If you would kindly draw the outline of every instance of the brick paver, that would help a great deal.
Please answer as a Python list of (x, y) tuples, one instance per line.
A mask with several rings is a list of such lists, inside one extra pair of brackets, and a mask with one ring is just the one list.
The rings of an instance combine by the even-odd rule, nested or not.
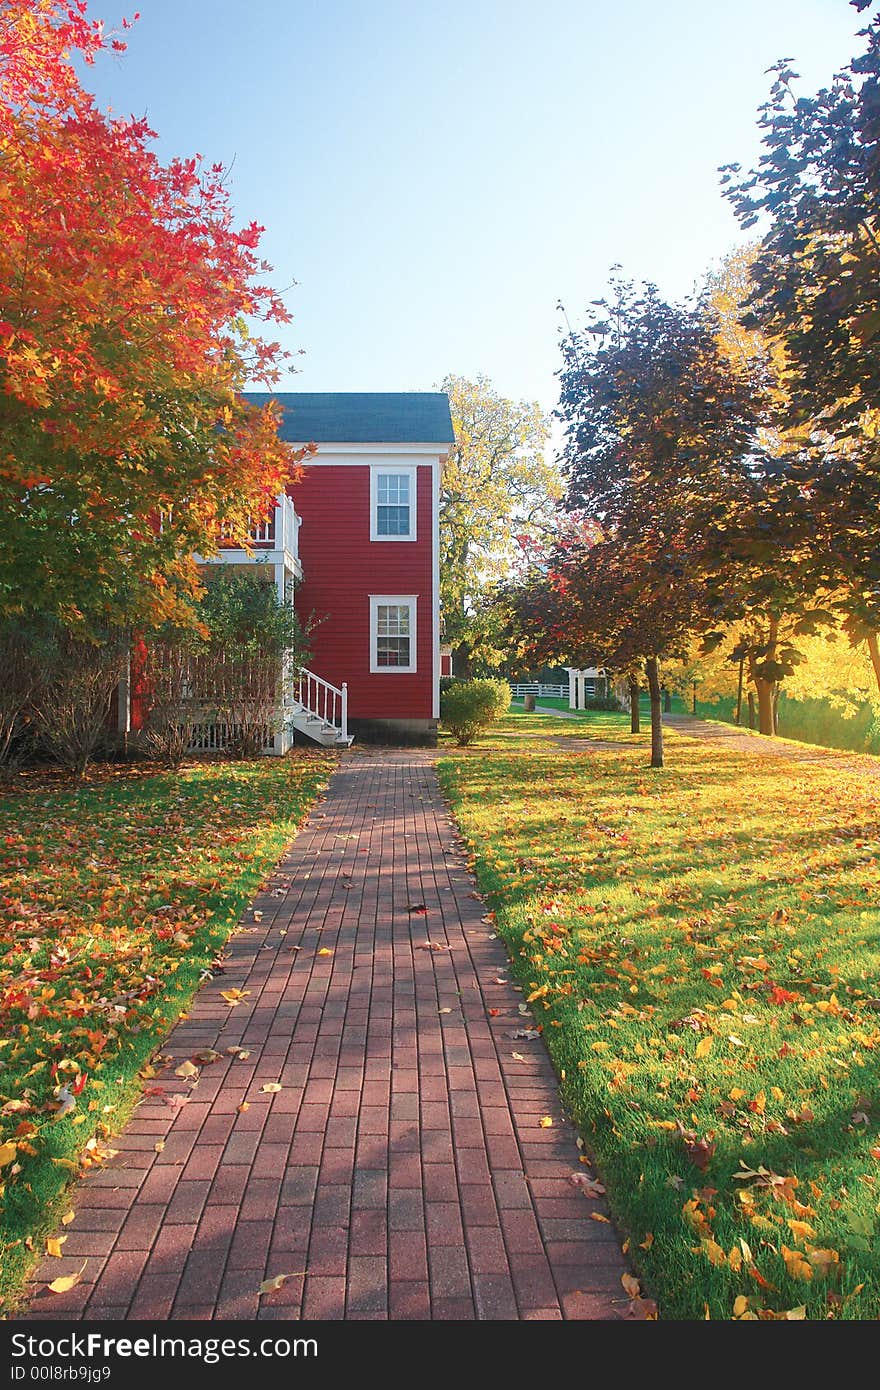
[[(590, 1216), (607, 1212), (568, 1181), (579, 1159), (543, 1042), (513, 1036), (529, 1021), (462, 855), (459, 838), (445, 808), (429, 753), (364, 751), (345, 755), (327, 794), (260, 893), (230, 943), (225, 973), (206, 983), (164, 1047), (165, 1061), (104, 1169), (85, 1178), (74, 1194), (63, 1258), (46, 1259), (35, 1275), (29, 1318), (579, 1319), (620, 1317), (628, 1305), (619, 1280), (626, 1267), (613, 1226)], [(181, 1063), (208, 1047), (221, 1052), (220, 1060), (202, 1066), (196, 1085), (174, 1073)], [(67, 1294), (50, 1295), (46, 1282), (84, 1266), (81, 1282)], [(278, 1291), (260, 1296), (260, 1283), (280, 1273), (289, 1277)], [(231, 1008), (221, 992), (243, 990), (242, 1002)]]

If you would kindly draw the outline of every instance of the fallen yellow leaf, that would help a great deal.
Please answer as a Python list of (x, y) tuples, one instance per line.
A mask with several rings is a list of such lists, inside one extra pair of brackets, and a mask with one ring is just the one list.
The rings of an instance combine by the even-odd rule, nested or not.
[(781, 1251), (789, 1276), (796, 1280), (803, 1281), (810, 1281), (813, 1276), (813, 1269), (801, 1253), (782, 1245)]
[(67, 1292), (78, 1284), (86, 1267), (87, 1260), (75, 1274), (68, 1276), (59, 1277), (48, 1284), (48, 1290), (56, 1294), (62, 1294)]
[(10, 1163), (15, 1159), (17, 1151), (17, 1145), (11, 1141), (0, 1144), (0, 1167), (4, 1166)]
[(624, 1273), (621, 1277), (621, 1283), (630, 1298), (634, 1298), (640, 1295), (641, 1289), (639, 1281), (628, 1273)]
[(334, 953), (330, 948), (323, 947), (318, 950), (317, 955), (320, 956), (330, 956)]
[(815, 1234), (815, 1230), (807, 1222), (788, 1218), (786, 1223), (789, 1227), (796, 1240), (803, 1241), (812, 1238)]
[(706, 1036), (699, 1041), (696, 1048), (696, 1057), (701, 1058), (706, 1057), (712, 1049), (713, 1041), (712, 1036)]
[(74, 1210), (71, 1209), (61, 1217), (62, 1225), (68, 1225), (74, 1220), (75, 1214)]
[(267, 1083), (261, 1086), (261, 1091), (265, 1093), (276, 1093), (282, 1091), (282, 1086), (278, 1083)]
[(821, 1278), (827, 1277), (835, 1267), (839, 1264), (840, 1258), (838, 1251), (831, 1249), (814, 1247), (808, 1251), (807, 1258), (816, 1275)]
[(305, 1270), (297, 1273), (279, 1274), (262, 1282), (258, 1291), (260, 1295), (276, 1291), (282, 1288), (286, 1281), (292, 1278), (304, 1276)]
[(64, 1235), (60, 1237), (51, 1237), (46, 1239), (46, 1247), (47, 1253), (51, 1256), (60, 1258), (62, 1254), (62, 1246), (67, 1237)]
[(548, 1116), (545, 1116), (540, 1119), (539, 1123), (540, 1127), (544, 1128), (548, 1128), (553, 1126), (553, 1122), (552, 1118)]
[(246, 990), (244, 991), (237, 989), (231, 989), (227, 991), (221, 991), (221, 997), (232, 1007), (241, 1002), (251, 992)]
[(710, 1237), (704, 1237), (701, 1241), (700, 1248), (713, 1266), (720, 1267), (727, 1265), (727, 1256), (723, 1248), (715, 1240)]

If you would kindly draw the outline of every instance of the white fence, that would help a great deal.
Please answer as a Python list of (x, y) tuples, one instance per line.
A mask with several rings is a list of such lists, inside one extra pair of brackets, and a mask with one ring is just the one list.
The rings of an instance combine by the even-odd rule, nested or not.
[(562, 698), (567, 699), (569, 695), (569, 689), (568, 685), (531, 682), (532, 683), (511, 683), (512, 698), (520, 699), (525, 695), (531, 694), (539, 698)]

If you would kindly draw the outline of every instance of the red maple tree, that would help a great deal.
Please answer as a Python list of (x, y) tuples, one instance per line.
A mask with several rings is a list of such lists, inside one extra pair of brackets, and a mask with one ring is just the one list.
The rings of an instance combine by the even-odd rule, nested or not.
[(273, 385), (286, 352), (260, 335), (259, 323), (288, 323), (288, 310), (264, 277), (271, 268), (258, 256), (262, 226), (235, 226), (225, 168), (196, 157), (160, 162), (147, 121), (117, 118), (100, 111), (74, 71), (75, 55), (91, 63), (104, 50), (126, 45), (88, 16), (85, 0), (5, 0), (0, 9), (0, 416), (0, 612), (44, 612), (85, 629), (108, 622), (152, 624), (180, 614), (197, 583), (191, 552), (212, 553), (220, 530), (239, 536), (296, 472), (299, 456), (278, 438), (277, 406), (256, 407), (241, 396), (249, 379)]

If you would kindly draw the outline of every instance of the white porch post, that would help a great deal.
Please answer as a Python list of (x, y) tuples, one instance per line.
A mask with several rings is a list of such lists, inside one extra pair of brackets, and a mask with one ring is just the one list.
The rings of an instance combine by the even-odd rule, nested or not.
[(126, 736), (130, 731), (131, 703), (131, 659), (130, 652), (126, 658), (124, 672), (119, 681), (118, 690), (117, 727), (119, 732)]
[(566, 668), (569, 680), (569, 709), (574, 710), (577, 708), (576, 682), (576, 673), (574, 668)]
[(577, 707), (582, 710), (585, 708), (585, 674), (582, 669), (577, 672)]
[(283, 561), (275, 564), (275, 574), (276, 588), (279, 600), (283, 605), (286, 597), (285, 570)]

